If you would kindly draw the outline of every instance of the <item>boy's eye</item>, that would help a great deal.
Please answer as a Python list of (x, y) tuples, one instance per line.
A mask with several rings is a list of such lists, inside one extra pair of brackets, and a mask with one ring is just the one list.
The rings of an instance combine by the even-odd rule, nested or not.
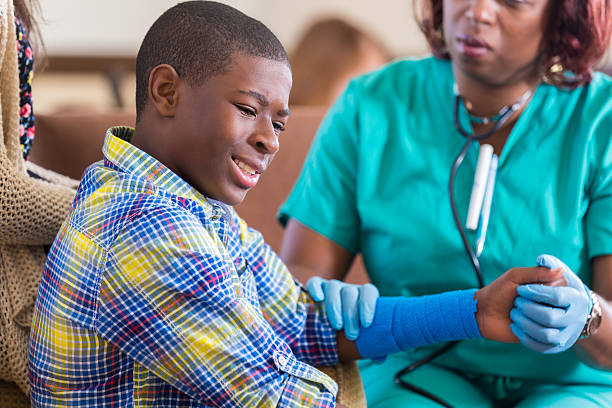
[(242, 114), (246, 116), (253, 116), (253, 117), (257, 116), (257, 113), (255, 109), (247, 105), (235, 104), (235, 105), (241, 113)]

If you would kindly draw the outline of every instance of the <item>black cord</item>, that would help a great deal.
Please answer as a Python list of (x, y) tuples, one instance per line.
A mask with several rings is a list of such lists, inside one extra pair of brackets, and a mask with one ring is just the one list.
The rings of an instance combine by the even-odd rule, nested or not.
[[(502, 115), (492, 128), (479, 135), (470, 134), (463, 129), (459, 121), (459, 107), (461, 99), (461, 95), (456, 95), (454, 111), (454, 120), (456, 128), (461, 134), (467, 138), (466, 142), (454, 162), (451, 170), (448, 187), (449, 191), (449, 197), (453, 216), (457, 229), (460, 234), (464, 247), (478, 279), (479, 288), (484, 287), (484, 280), (481, 273), (479, 261), (467, 238), (456, 208), (453, 189), (455, 176), (458, 169), (462, 163), (469, 148), (473, 141), (477, 141), (485, 139), (497, 132), (503, 125), (522, 104), (515, 104), (503, 111)], [(446, 344), (441, 348), (420, 360), (417, 361), (397, 372), (394, 377), (395, 383), (415, 393), (423, 396), (447, 408), (454, 408), (450, 404), (426, 390), (413, 384), (404, 381), (402, 377), (412, 372), (447, 352), (456, 346), (460, 342), (454, 341)]]
[(463, 148), (457, 157), (451, 169), (451, 173), (449, 181), (449, 197), (454, 220), (467, 254), (470, 259), (478, 280), (479, 288), (484, 287), (484, 281), (481, 273), (479, 261), (468, 240), (460, 220), (459, 217), (455, 202), (453, 189), (456, 172), (464, 159), (468, 149), (474, 140), (475, 140), (473, 136), (468, 138)]
[(447, 408), (453, 408), (452, 406), (443, 400), (424, 389), (408, 382), (404, 381), (402, 377), (412, 372), (450, 350), (458, 344), (457, 341), (448, 343), (443, 347), (420, 360), (419, 360), (404, 368), (395, 374), (394, 379), (395, 383), (415, 393), (423, 396)]

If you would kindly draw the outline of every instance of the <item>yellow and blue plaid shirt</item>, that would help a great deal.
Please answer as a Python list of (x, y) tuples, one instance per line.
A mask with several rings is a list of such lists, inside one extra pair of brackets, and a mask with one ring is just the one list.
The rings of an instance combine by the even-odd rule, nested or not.
[(337, 387), (334, 381), (310, 365), (328, 365), (337, 363), (336, 333), (328, 323), (322, 307), (314, 303), (257, 231), (248, 228), (231, 207), (207, 199), (161, 163), (129, 143), (133, 129), (120, 127), (108, 130), (104, 146), (104, 161), (94, 164), (85, 172), (69, 215), (58, 234), (47, 259), (36, 304), (30, 343), (31, 399), (36, 407), (334, 407)]

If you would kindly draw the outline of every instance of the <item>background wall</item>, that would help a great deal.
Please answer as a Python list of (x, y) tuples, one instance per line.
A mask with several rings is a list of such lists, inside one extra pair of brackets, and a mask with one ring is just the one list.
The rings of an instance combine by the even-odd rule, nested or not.
[[(41, 26), (49, 54), (76, 55), (135, 55), (139, 45), (149, 26), (164, 11), (175, 4), (177, 0), (40, 0), (47, 23)], [(231, 5), (266, 24), (290, 50), (300, 34), (310, 22), (322, 15), (340, 15), (361, 26), (382, 40), (395, 55), (422, 53), (426, 51), (425, 43), (413, 19), (412, 0), (221, 0), (221, 2)]]
[[(47, 52), (51, 62), (58, 57), (135, 57), (139, 46), (148, 28), (161, 13), (178, 2), (177, 0), (40, 0), (44, 21), (40, 25)], [(427, 52), (426, 44), (413, 18), (412, 0), (220, 0), (263, 22), (276, 34), (290, 53), (301, 35), (312, 22), (323, 16), (340, 16), (357, 25), (377, 38), (388, 48), (392, 55), (419, 55)], [(107, 109), (116, 104), (116, 97), (109, 83), (109, 78), (99, 73), (58, 72), (51, 65), (40, 75), (35, 76), (34, 83), (36, 110), (43, 112), (71, 109)], [(119, 91), (126, 107), (133, 107), (135, 78), (130, 72), (122, 76)]]
[[(40, 0), (45, 21), (40, 26), (50, 61), (55, 57), (135, 57), (141, 41), (152, 22), (164, 11), (179, 1), (176, 0)], [(281, 40), (289, 52), (310, 23), (321, 17), (333, 15), (343, 17), (376, 37), (396, 56), (424, 55), (427, 51), (426, 43), (414, 20), (412, 0), (218, 0), (235, 7), (266, 24)], [(34, 78), (35, 108), (40, 112), (79, 108), (96, 109), (107, 109), (115, 105), (119, 94), (128, 108), (133, 106), (135, 79), (131, 73), (122, 76), (118, 89), (113, 90), (108, 75), (78, 72), (56, 72), (51, 65), (48, 70)], [(612, 58), (608, 57), (605, 67), (612, 68)]]

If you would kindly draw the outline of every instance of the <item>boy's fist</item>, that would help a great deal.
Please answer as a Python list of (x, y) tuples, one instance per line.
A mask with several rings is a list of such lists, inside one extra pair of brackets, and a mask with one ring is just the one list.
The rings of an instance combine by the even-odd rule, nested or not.
[(517, 296), (517, 287), (524, 284), (537, 283), (554, 286), (567, 285), (562, 268), (551, 269), (544, 267), (524, 267), (510, 269), (488, 285), (476, 292), (475, 298), (478, 302), (477, 307), (476, 317), (480, 332), (484, 338), (509, 343), (514, 343), (519, 341), (510, 328), (511, 323), (510, 314), (514, 301)]

